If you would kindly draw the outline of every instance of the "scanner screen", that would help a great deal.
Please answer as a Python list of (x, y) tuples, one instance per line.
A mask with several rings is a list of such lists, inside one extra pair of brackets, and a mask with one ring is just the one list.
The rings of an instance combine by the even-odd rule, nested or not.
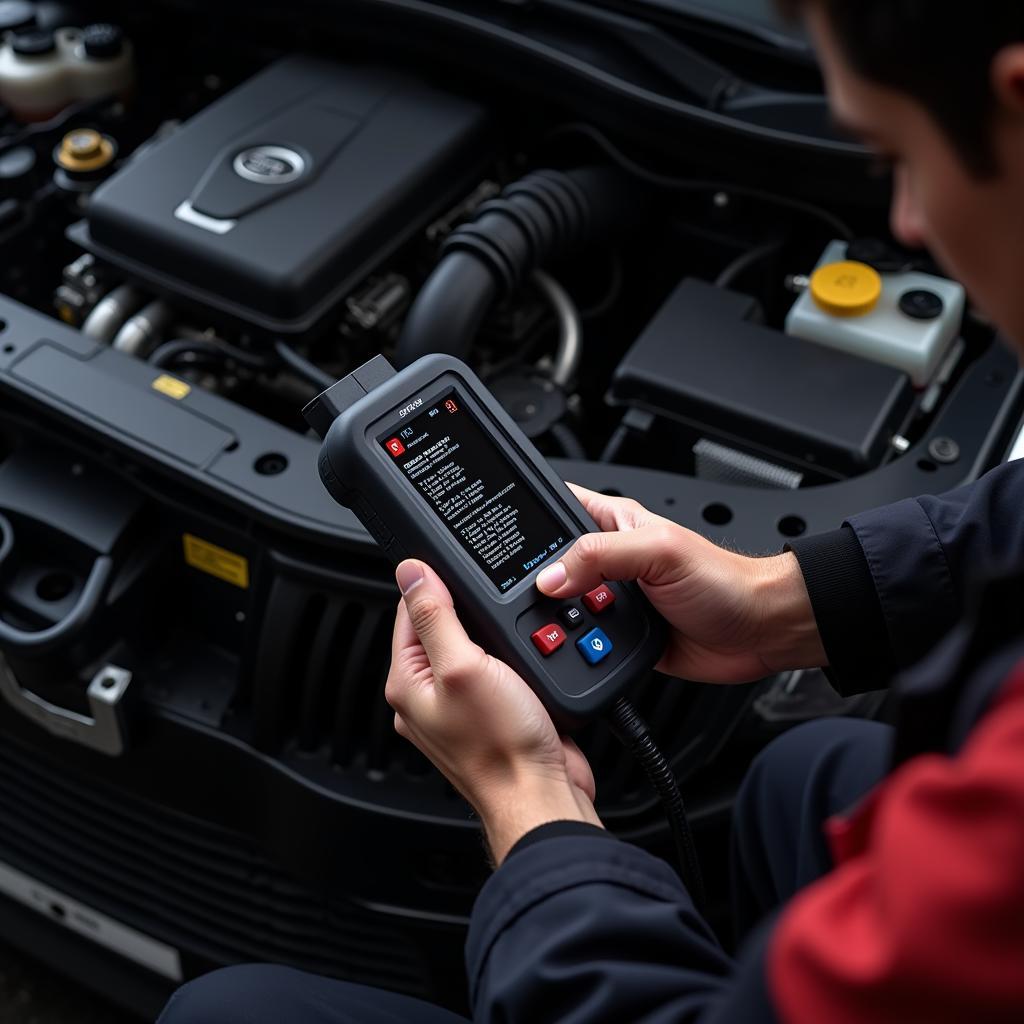
[(427, 404), (413, 409), (378, 440), (400, 472), (500, 592), (505, 592), (550, 559), (572, 539), (569, 529), (548, 510), (491, 437), (482, 428), (456, 388)]

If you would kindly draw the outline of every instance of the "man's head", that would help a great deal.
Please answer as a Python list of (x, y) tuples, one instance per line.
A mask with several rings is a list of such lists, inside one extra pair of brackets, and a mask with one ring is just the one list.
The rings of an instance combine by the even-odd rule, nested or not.
[(976, 302), (1024, 349), (1024, 4), (1016, 0), (981, 0), (969, 5), (947, 0), (784, 0), (783, 7), (804, 12), (819, 55), (835, 119), (894, 166), (893, 233), (907, 245), (927, 247), (952, 275), (966, 286)]

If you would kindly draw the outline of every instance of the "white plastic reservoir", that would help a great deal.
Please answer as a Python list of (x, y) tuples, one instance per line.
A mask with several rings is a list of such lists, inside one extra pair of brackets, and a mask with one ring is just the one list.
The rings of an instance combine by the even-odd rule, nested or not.
[(795, 302), (786, 318), (785, 329), (789, 335), (832, 347), (903, 370), (919, 388), (928, 384), (960, 330), (965, 304), (964, 287), (948, 279), (917, 272), (879, 273), (866, 264), (846, 261), (847, 243), (838, 239), (827, 246), (810, 280), (810, 285)]

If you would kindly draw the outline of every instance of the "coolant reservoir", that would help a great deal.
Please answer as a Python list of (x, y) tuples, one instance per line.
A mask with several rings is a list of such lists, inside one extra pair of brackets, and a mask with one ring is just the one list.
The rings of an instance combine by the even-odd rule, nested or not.
[(846, 260), (847, 243), (840, 240), (830, 242), (810, 279), (809, 286), (794, 304), (786, 318), (786, 334), (846, 351), (905, 371), (918, 388), (928, 384), (959, 331), (964, 312), (965, 292), (961, 285), (946, 279), (918, 272), (879, 273), (867, 264)]
[(122, 96), (130, 92), (134, 79), (134, 61), (131, 44), (116, 25), (96, 24), (84, 28), (64, 27), (55, 31), (39, 29), (9, 33), (0, 46), (0, 99), (19, 121), (28, 122), (47, 120), (73, 102), (111, 96)]

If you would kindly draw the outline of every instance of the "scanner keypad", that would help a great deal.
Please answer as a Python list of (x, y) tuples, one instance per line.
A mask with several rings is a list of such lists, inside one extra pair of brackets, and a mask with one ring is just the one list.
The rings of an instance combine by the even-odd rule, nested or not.
[[(598, 683), (601, 678), (629, 655), (644, 634), (626, 590), (615, 584), (603, 584), (578, 598), (568, 601), (541, 599), (519, 618), (518, 633), (541, 656), (553, 679), (564, 693), (582, 694)], [(573, 647), (575, 653), (565, 653)]]

